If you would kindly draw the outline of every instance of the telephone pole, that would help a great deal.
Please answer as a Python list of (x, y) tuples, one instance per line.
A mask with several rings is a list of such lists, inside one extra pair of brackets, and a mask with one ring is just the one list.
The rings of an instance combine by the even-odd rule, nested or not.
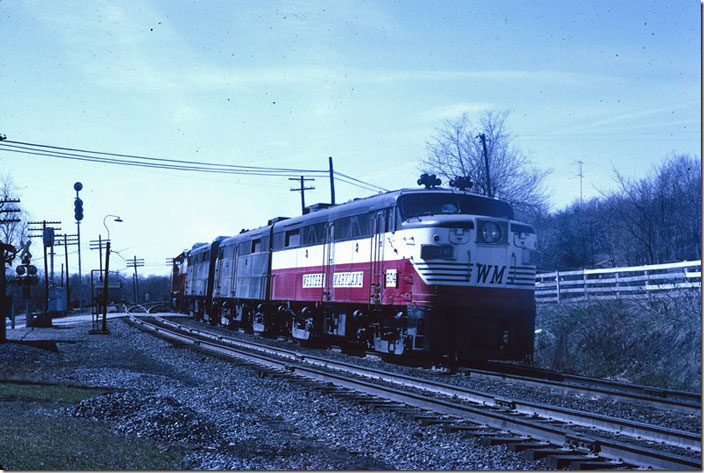
[[(0, 328), (0, 342), (6, 342), (6, 282), (5, 265), (13, 260), (16, 253), (16, 248), (8, 243), (0, 242), (0, 276), (0, 321), (3, 325)], [(16, 204), (21, 201), (18, 199), (2, 199), (0, 202), (0, 214), (15, 213), (21, 212), (19, 208), (5, 208), (5, 204), (15, 203)], [(7, 224), (20, 222), (20, 219), (13, 217), (0, 219), (0, 224)], [(14, 318), (13, 325), (14, 327)]]
[(43, 220), (41, 221), (28, 222), (28, 225), (34, 225), (34, 228), (29, 227), (29, 232), (41, 232), (28, 235), (31, 238), (42, 238), (43, 243), (44, 255), (45, 297), (45, 313), (49, 314), (49, 273), (47, 257), (47, 247), (53, 247), (54, 243), (55, 231), (60, 229), (60, 227), (52, 227), (46, 225), (60, 225), (61, 221), (49, 221)]
[(329, 174), (331, 193), (331, 205), (335, 205), (335, 197), (334, 180), (333, 159), (330, 155), (329, 160)]
[(491, 189), (490, 171), (488, 157), (486, 142), (486, 137), (484, 133), (482, 133), (477, 136), (482, 142), (484, 158), (486, 175), (486, 179), (487, 197), (493, 197), (493, 193)]
[(305, 187), (305, 181), (314, 181), (314, 178), (304, 178), (304, 176), (300, 176), (300, 178), (289, 178), (289, 180), (296, 181), (300, 180), (300, 189), (296, 188), (290, 188), (291, 191), (301, 191), (301, 204), (302, 214), (306, 213), (305, 212), (305, 190), (312, 190), (316, 188), (312, 187)]
[(578, 175), (580, 179), (580, 209), (584, 208), (583, 207), (583, 192), (582, 188), (583, 182), (583, 163), (582, 161), (578, 161), (577, 160), (579, 172), (578, 170)]
[(134, 268), (133, 282), (134, 296), (135, 304), (139, 304), (138, 282), (138, 278), (137, 267), (144, 267), (144, 259), (140, 258), (139, 260), (135, 255), (132, 260), (126, 260), (127, 268)]
[[(77, 234), (61, 234), (57, 236), (57, 245), (61, 246), (63, 243), (65, 255), (66, 281), (66, 307), (67, 311), (71, 309), (70, 290), (70, 285), (69, 281), (70, 275), (69, 271), (68, 254), (68, 246), (78, 245)], [(80, 293), (79, 296), (80, 299)]]

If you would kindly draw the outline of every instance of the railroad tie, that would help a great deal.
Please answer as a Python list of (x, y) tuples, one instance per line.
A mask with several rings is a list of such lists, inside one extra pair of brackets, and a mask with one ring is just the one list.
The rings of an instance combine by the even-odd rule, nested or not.
[(483, 446), (491, 446), (512, 444), (525, 442), (528, 439), (525, 437), (519, 437), (508, 435), (498, 435), (494, 436), (485, 436), (480, 439), (480, 444)]
[(455, 423), (459, 419), (445, 416), (419, 415), (419, 416), (415, 416), (415, 420), (420, 422), (423, 426), (438, 425), (442, 425), (450, 423)]
[(580, 461), (574, 461), (567, 467), (572, 470), (613, 470), (627, 468), (633, 468), (633, 465), (630, 465), (624, 462), (620, 462), (605, 460), (601, 458), (594, 460), (587, 459)]
[[(594, 455), (578, 454), (571, 455), (551, 455), (546, 458), (546, 460), (550, 468), (563, 469), (567, 467), (571, 467), (572, 464), (580, 462), (598, 462), (599, 457)], [(606, 462), (602, 462), (602, 467), (607, 466)]]
[(556, 446), (548, 442), (537, 441), (531, 440), (525, 440), (524, 442), (508, 444), (507, 447), (510, 451), (515, 452), (521, 452), (527, 450), (532, 450), (548, 448), (556, 448)]
[(453, 424), (446, 424), (442, 426), (443, 431), (448, 432), (462, 432), (460, 433), (469, 432), (474, 432), (488, 429), (488, 425), (469, 423), (457, 423)]
[(570, 449), (556, 448), (540, 448), (538, 449), (527, 449), (523, 451), (523, 458), (527, 460), (537, 460), (549, 457), (558, 456), (573, 456), (577, 453), (575, 451)]

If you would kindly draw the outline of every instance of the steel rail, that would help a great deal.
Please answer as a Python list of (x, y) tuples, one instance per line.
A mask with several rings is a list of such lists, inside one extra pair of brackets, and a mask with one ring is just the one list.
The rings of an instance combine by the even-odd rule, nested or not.
[[(628, 444), (615, 440), (587, 434), (578, 434), (563, 428), (545, 424), (545, 419), (536, 420), (507, 412), (499, 412), (503, 409), (500, 405), (492, 406), (476, 403), (469, 405), (401, 390), (385, 385), (374, 384), (354, 377), (348, 377), (320, 369), (300, 361), (286, 361), (266, 355), (253, 353), (245, 349), (224, 345), (217, 335), (212, 335), (213, 341), (195, 339), (192, 335), (201, 336), (197, 333), (185, 335), (169, 328), (160, 327), (130, 315), (130, 320), (148, 330), (156, 332), (163, 336), (210, 351), (229, 356), (233, 356), (277, 370), (379, 397), (443, 415), (479, 422), (498, 429), (502, 429), (554, 443), (569, 445), (577, 438), (584, 444), (598, 446), (599, 454), (614, 461), (623, 461), (636, 466), (664, 469), (700, 469), (700, 460)], [(290, 356), (291, 350), (284, 350), (284, 355)], [(269, 347), (266, 349), (276, 352), (274, 348)]]
[(551, 419), (597, 429), (626, 436), (659, 442), (678, 447), (701, 451), (701, 434), (667, 428), (639, 422), (534, 402), (518, 400), (507, 400), (497, 396), (483, 392), (453, 385), (390, 372), (305, 354), (293, 350), (281, 349), (258, 343), (245, 341), (186, 326), (158, 317), (156, 319), (162, 324), (222, 343), (253, 349), (272, 355), (310, 364), (316, 366), (383, 381), (477, 403), (481, 403), (490, 406), (505, 406), (508, 402), (512, 409), (519, 413)]
[[(624, 400), (642, 405), (691, 414), (699, 415), (701, 411), (701, 394), (636, 385), (543, 370), (498, 363), (489, 363), (487, 369), (467, 367), (462, 368), (472, 376), (495, 379), (527, 385), (533, 385), (548, 386), (555, 389), (582, 394), (595, 395), (605, 399)], [(536, 374), (519, 374), (515, 371), (522, 371)]]

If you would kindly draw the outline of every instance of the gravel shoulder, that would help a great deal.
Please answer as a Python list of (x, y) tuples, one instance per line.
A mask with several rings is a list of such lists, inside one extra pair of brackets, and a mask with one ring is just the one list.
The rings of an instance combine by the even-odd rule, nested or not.
[[(116, 444), (109, 441), (101, 452), (101, 466), (85, 468), (76, 460), (75, 449), (67, 446), (57, 453), (64, 465), (19, 467), (0, 462), (7, 469), (146, 469), (367, 470), (407, 469), (416, 470), (505, 470), (546, 469), (543, 462), (528, 462), (503, 447), (483, 447), (475, 440), (456, 433), (445, 433), (439, 427), (422, 425), (414, 420), (377, 408), (313, 391), (277, 378), (263, 377), (254, 369), (176, 346), (138, 330), (119, 319), (109, 323), (110, 335), (88, 335), (89, 323), (76, 324), (67, 328), (37, 329), (24, 335), (25, 339), (57, 339), (58, 353), (7, 343), (0, 352), (0, 379), (52, 383), (76, 386), (102, 386), (107, 392), (78, 401), (41, 405), (33, 412), (56, 424), (70, 423), (74, 433), (81, 437), (95, 436), (94, 428), (119, 440)], [(162, 455), (165, 466), (126, 464), (121, 448), (135, 444)], [(3, 412), (17, 411), (9, 401), (0, 401)], [(40, 444), (34, 453), (40, 459), (46, 456)]]
[(237, 338), (294, 350), (316, 356), (320, 356), (391, 372), (423, 377), (427, 379), (488, 393), (499, 397), (520, 399), (526, 401), (541, 403), (631, 420), (644, 423), (697, 433), (701, 433), (701, 417), (687, 414), (650, 408), (616, 400), (607, 400), (582, 394), (566, 393), (560, 390), (549, 390), (519, 384), (468, 376), (462, 373), (452, 374), (440, 373), (427, 369), (404, 366), (375, 359), (367, 359), (345, 355), (328, 350), (310, 349), (288, 341), (264, 339), (257, 336), (202, 324), (191, 319), (179, 318), (179, 323)]

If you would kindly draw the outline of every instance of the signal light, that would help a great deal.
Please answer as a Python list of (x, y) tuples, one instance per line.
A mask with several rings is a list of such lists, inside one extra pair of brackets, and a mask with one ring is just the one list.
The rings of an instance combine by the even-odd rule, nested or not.
[(418, 185), (424, 185), (428, 189), (441, 185), (441, 180), (433, 174), (431, 175), (424, 173), (420, 178), (417, 182)]
[(80, 222), (83, 218), (83, 202), (80, 198), (76, 198), (74, 202), (74, 213), (75, 219)]

